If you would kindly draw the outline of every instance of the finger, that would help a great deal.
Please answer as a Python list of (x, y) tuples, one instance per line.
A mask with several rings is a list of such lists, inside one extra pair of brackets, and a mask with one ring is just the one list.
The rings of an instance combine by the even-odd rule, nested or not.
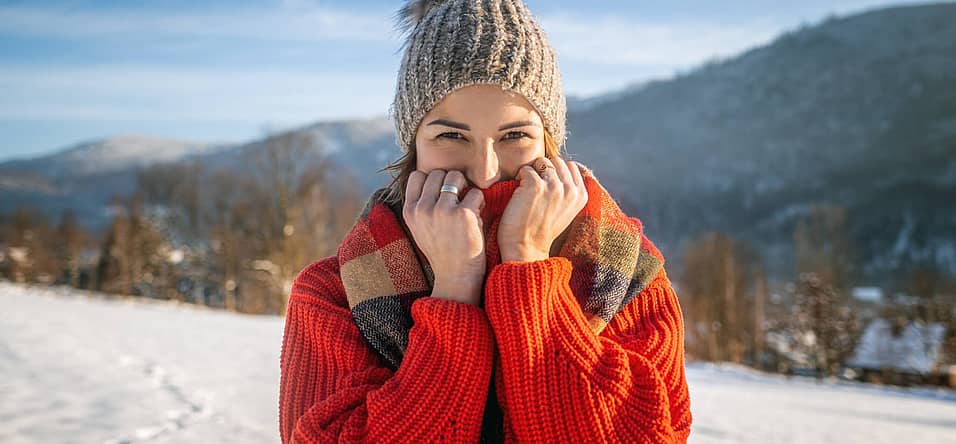
[(534, 164), (526, 164), (519, 168), (518, 173), (516, 178), (520, 181), (526, 181), (543, 182)]
[(568, 186), (575, 186), (574, 180), (570, 171), (567, 161), (560, 157), (555, 157), (552, 161), (556, 169), (557, 175), (561, 182)]
[(406, 205), (411, 204), (417, 204), (420, 197), (425, 178), (427, 177), (425, 173), (415, 170), (409, 174), (406, 185), (405, 200)]
[(480, 215), (481, 210), (484, 202), (483, 192), (478, 188), (471, 188), (459, 203), (459, 208), (466, 208), (474, 211), (476, 215)]
[(425, 208), (433, 208), (439, 196), (440, 187), (443, 183), (446, 172), (440, 169), (434, 169), (429, 172), (424, 184), (419, 202), (419, 206)]
[(545, 157), (542, 157), (535, 160), (535, 167), (538, 172), (540, 177), (546, 182), (553, 185), (560, 182), (559, 178), (556, 173), (556, 168), (551, 160)]
[[(455, 170), (451, 170), (444, 176), (443, 184), (452, 185), (458, 188), (459, 192), (465, 187), (466, 181), (464, 175), (459, 171)], [(437, 200), (437, 205), (452, 207), (458, 207), (460, 195), (449, 192), (441, 192), (439, 189), (439, 196)]]
[(571, 162), (571, 167), (572, 175), (574, 178), (574, 183), (576, 188), (581, 191), (581, 202), (580, 204), (582, 208), (587, 205), (587, 203), (589, 200), (588, 192), (581, 171), (583, 167), (580, 163), (576, 162)]
[(544, 185), (545, 183), (533, 166), (529, 165), (523, 165), (518, 171), (517, 178), (521, 184), (540, 185)]
[(574, 161), (570, 162), (571, 166), (570, 171), (573, 179), (573, 183), (578, 187), (583, 188), (585, 187), (584, 182), (582, 170), (584, 168), (579, 162)]

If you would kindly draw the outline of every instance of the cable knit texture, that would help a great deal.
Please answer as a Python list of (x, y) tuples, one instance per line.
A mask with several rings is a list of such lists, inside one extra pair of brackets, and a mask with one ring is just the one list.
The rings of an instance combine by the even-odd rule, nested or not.
[[(682, 316), (677, 298), (664, 270), (659, 251), (643, 236), (639, 220), (625, 217), (592, 176), (588, 175), (589, 204), (575, 220), (559, 256), (532, 262), (500, 262), (493, 230), (518, 182), (506, 180), (484, 190), (487, 204), (481, 216), (493, 225), (487, 244), (490, 270), (485, 283), (483, 307), (428, 297), (431, 279), (427, 262), (400, 269), (420, 272), (396, 275), (395, 263), (382, 257), (405, 257), (415, 264), (414, 243), (400, 255), (400, 231), (381, 233), (377, 223), (362, 225), (378, 207), (372, 198), (336, 256), (321, 259), (302, 270), (294, 284), (289, 301), (280, 364), (280, 433), (283, 442), (521, 442), (686, 442), (691, 422), (689, 395), (684, 372)], [(608, 240), (628, 239), (622, 233), (640, 236), (639, 251), (630, 267), (619, 261), (611, 267), (597, 266), (621, 254), (609, 254)], [(379, 274), (342, 270), (357, 264), (371, 264), (370, 257), (378, 258)], [(633, 290), (617, 299), (622, 305), (616, 308), (606, 298)], [(366, 254), (356, 254), (355, 245), (365, 239)], [(498, 414), (500, 434), (488, 433)], [(631, 270), (625, 281), (618, 278), (620, 270)], [(366, 243), (374, 238), (389, 240), (375, 245)], [(377, 309), (356, 310), (363, 303)], [(353, 281), (357, 275), (372, 281)]]

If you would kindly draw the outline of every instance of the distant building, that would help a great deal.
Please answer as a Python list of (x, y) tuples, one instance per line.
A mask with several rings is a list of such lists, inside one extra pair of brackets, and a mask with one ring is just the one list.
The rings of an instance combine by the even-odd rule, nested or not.
[(947, 385), (951, 363), (942, 362), (942, 347), (946, 331), (945, 327), (942, 323), (925, 324), (921, 322), (877, 318), (869, 323), (851, 357), (845, 366), (855, 371), (861, 379), (872, 382), (881, 382), (899, 384), (930, 383)]

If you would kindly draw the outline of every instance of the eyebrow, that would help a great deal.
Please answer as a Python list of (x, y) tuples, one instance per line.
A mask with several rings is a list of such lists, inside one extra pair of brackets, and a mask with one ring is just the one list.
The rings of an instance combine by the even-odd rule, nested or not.
[[(471, 131), (470, 127), (466, 124), (444, 119), (437, 119), (427, 124), (428, 126), (433, 125), (442, 125), (464, 130), (467, 131)], [(514, 128), (526, 126), (540, 126), (535, 123), (530, 121), (517, 121), (502, 126), (497, 130), (501, 131)]]

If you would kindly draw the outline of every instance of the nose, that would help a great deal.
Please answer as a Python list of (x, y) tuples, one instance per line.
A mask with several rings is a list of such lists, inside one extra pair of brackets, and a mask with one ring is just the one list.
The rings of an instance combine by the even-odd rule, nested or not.
[(497, 182), (500, 178), (500, 172), (498, 158), (497, 154), (494, 148), (494, 140), (490, 140), (481, 144), (481, 146), (476, 152), (476, 156), (469, 170), (469, 178), (475, 186), (483, 189), (488, 187)]

